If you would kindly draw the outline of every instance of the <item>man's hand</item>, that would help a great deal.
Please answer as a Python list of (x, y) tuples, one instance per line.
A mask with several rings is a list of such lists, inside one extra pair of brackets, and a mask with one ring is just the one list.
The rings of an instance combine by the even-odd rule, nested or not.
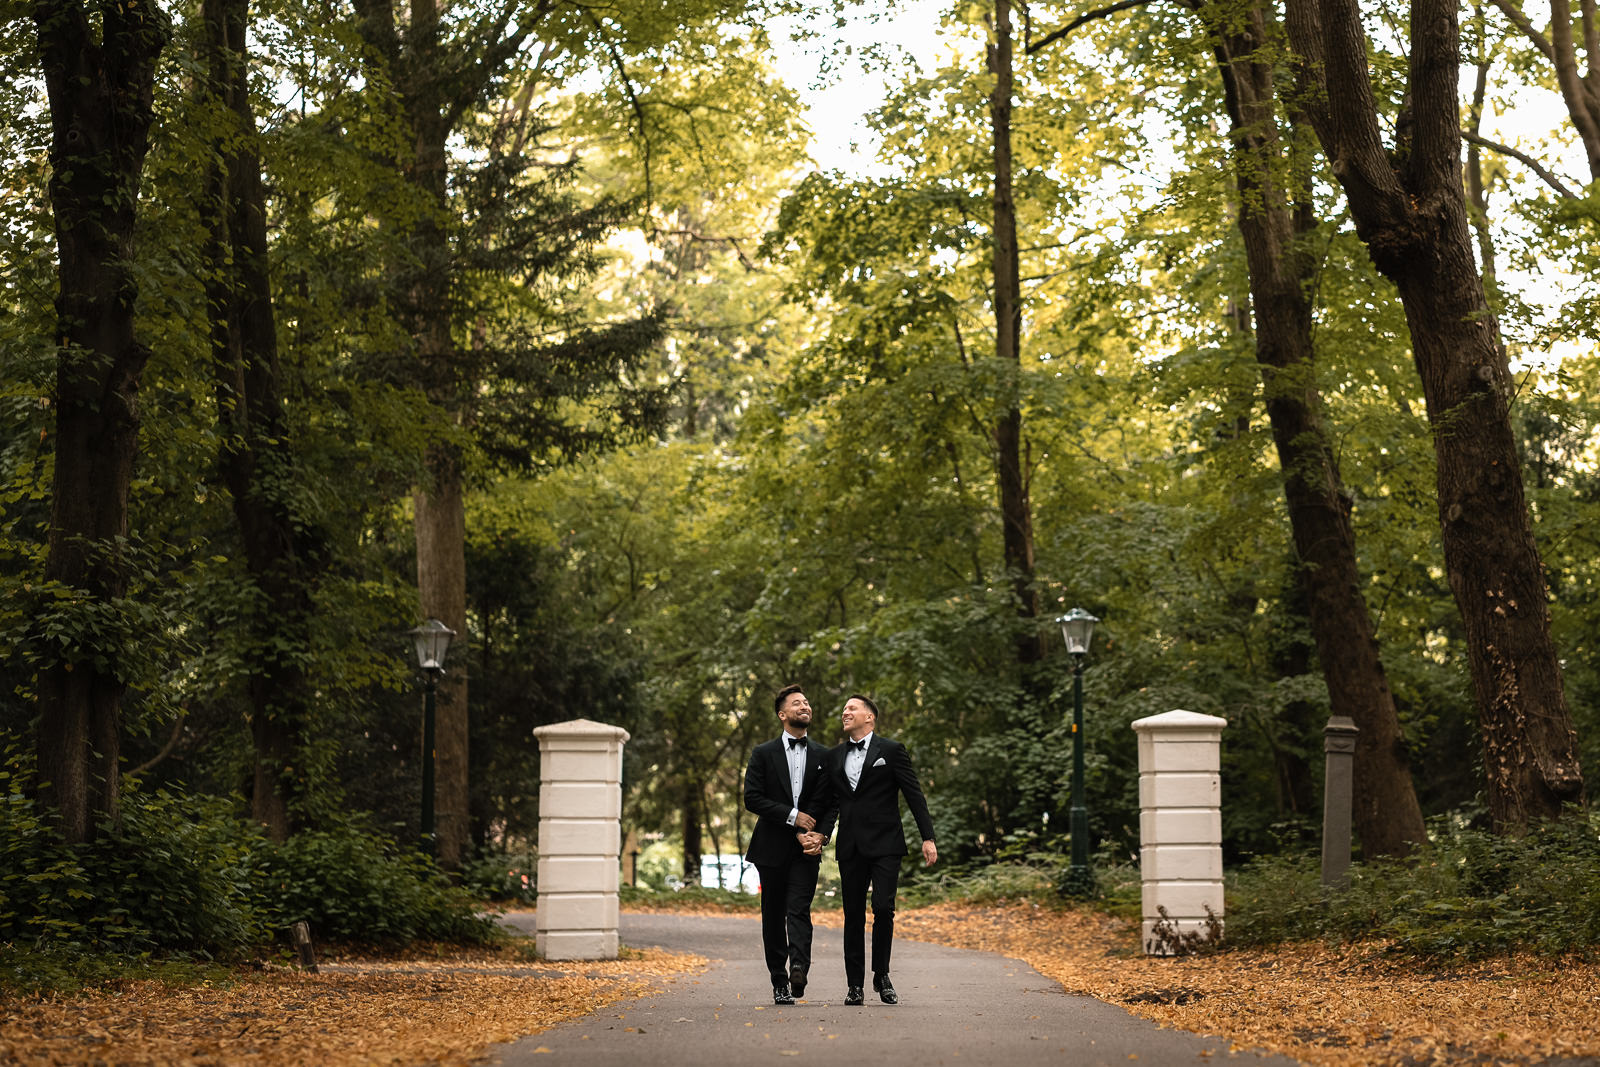
[(816, 825), (816, 819), (811, 815), (802, 811), (798, 811), (795, 817), (794, 825), (802, 831), (810, 831), (814, 829)]
[(936, 845), (933, 840), (924, 840), (922, 843), (922, 855), (926, 866), (931, 867), (936, 863), (938, 858)]
[(811, 855), (820, 855), (824, 840), (821, 834), (814, 832), (803, 832), (796, 835), (798, 840), (802, 847), (804, 854)]

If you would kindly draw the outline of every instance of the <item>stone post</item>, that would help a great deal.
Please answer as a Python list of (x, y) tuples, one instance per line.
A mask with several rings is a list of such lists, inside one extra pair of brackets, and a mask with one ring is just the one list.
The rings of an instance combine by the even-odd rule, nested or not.
[(1342, 886), (1347, 883), (1352, 847), (1353, 764), (1359, 730), (1349, 716), (1331, 716), (1325, 727), (1325, 777), (1321, 880), (1324, 887)]
[(622, 747), (630, 735), (621, 728), (584, 719), (539, 727), (533, 731), (541, 750), (540, 812), (537, 875), (536, 952), (543, 958), (554, 960), (617, 959)]
[(1220, 795), (1220, 736), (1227, 720), (1180, 709), (1135, 721), (1132, 725), (1138, 735), (1142, 897), (1142, 942), (1147, 955), (1179, 955), (1201, 942), (1221, 938), (1224, 903), (1222, 876)]

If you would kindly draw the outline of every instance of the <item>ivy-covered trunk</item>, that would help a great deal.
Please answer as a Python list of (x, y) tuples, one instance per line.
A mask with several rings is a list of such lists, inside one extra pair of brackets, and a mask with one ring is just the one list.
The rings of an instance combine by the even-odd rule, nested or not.
[(265, 197), (248, 82), (248, 0), (203, 0), (204, 66), (209, 76), (208, 91), (223, 131), (208, 181), (203, 214), (209, 229), (206, 281), (219, 428), (221, 478), (228, 487), (254, 597), (245, 620), (250, 675), (246, 685), (254, 756), (251, 791), (251, 815), (278, 842), (291, 833), (293, 800), (304, 791), (307, 760), (303, 757), (311, 700), (305, 660), (313, 608), (312, 588), (321, 548), (313, 525), (293, 512), (292, 495), (297, 481), (291, 436), (287, 426), (269, 276)]
[(1465, 627), (1467, 656), (1477, 698), (1490, 812), (1497, 829), (1516, 831), (1583, 798), (1583, 781), (1550, 625), (1543, 568), (1533, 535), (1509, 411), (1515, 386), (1474, 258), (1463, 187), (1458, 79), (1460, 36), (1453, 0), (1418, 0), (1413, 4), (1408, 106), (1394, 150), (1385, 149), (1376, 113), (1359, 6), (1352, 0), (1290, 0), (1287, 21), (1318, 136), (1349, 201), (1356, 228), (1377, 268), (1396, 283), (1404, 306), (1435, 444), (1441, 537), (1446, 572)]
[(42, 799), (57, 811), (64, 836), (75, 843), (91, 838), (98, 817), (117, 817), (122, 703), (126, 683), (119, 670), (123, 644), (134, 639), (117, 617), (128, 582), (124, 543), (128, 530), (128, 496), (139, 442), (138, 390), (151, 351), (134, 334), (136, 279), (133, 240), (138, 194), (153, 116), (154, 68), (169, 33), (163, 13), (152, 4), (99, 4), (93, 17), (77, 0), (35, 0), (33, 11), (52, 124), (49, 193), (58, 247), (57, 360), (53, 485), (45, 578), (61, 590), (74, 632), (70, 651), (40, 672), (37, 695), (39, 719), (37, 743)]

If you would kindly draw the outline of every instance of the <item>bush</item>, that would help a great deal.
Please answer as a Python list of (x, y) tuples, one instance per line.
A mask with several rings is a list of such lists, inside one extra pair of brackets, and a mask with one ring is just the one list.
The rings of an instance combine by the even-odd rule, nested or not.
[(760, 911), (761, 894), (699, 886), (686, 886), (677, 890), (640, 886), (622, 885), (619, 891), (619, 901), (623, 906), (641, 905), (690, 910), (716, 910), (728, 912)]
[(391, 946), (418, 939), (471, 943), (492, 941), (498, 928), (492, 917), (480, 913), (478, 903), (468, 891), (451, 885), (427, 856), (415, 850), (398, 848), (390, 839), (354, 824), (332, 829), (298, 834), (279, 846), (265, 851), (258, 865), (259, 884), (273, 926), (281, 930), (306, 920), (317, 939), (359, 944)]
[(537, 860), (535, 851), (530, 848), (516, 851), (485, 851), (464, 865), (460, 872), (460, 885), (469, 893), (481, 900), (522, 904), (533, 904), (537, 896), (536, 876)]
[(11, 749), (0, 760), (0, 986), (22, 990), (62, 990), (120, 975), (182, 972), (188, 961), (233, 959), (265, 949), (295, 921), (308, 921), (317, 939), (392, 946), (416, 939), (480, 943), (494, 938), (496, 927), (468, 891), (451, 886), (429, 858), (353, 824), (300, 835), (274, 846), (224, 798), (131, 788), (123, 794), (121, 825), (102, 825), (93, 843), (68, 846), (30, 795), (27, 759)]
[(921, 867), (920, 857), (914, 855), (918, 876), (904, 881), (900, 898), (904, 905), (910, 907), (946, 902), (960, 902), (977, 904), (1020, 899), (1053, 900), (1056, 882), (1066, 862), (1065, 858), (1048, 853), (1032, 853), (1023, 859), (1007, 862), (982, 863), (964, 867), (940, 865), (928, 870)]
[(1227, 939), (1238, 946), (1317, 938), (1389, 941), (1394, 951), (1418, 956), (1474, 958), (1523, 950), (1554, 957), (1600, 946), (1600, 837), (1594, 817), (1576, 815), (1534, 827), (1523, 837), (1504, 837), (1478, 831), (1435, 827), (1430, 846), (1403, 860), (1352, 865), (1348, 887), (1325, 893), (1320, 885), (1320, 863), (1314, 855), (1298, 855), (1259, 860), (1238, 873), (1229, 889)]
[(262, 937), (260, 910), (253, 898), (248, 859), (258, 840), (249, 828), (231, 815), (226, 802), (213, 798), (192, 799), (164, 791), (148, 794), (130, 791), (123, 796), (121, 826), (103, 825), (94, 843), (76, 846), (64, 844), (22, 788), (24, 778), (12, 767), (0, 767), (0, 786), (10, 787), (0, 798), (0, 943), (31, 946), (36, 952), (65, 944), (133, 954), (153, 950), (180, 950), (205, 956), (228, 956), (254, 944)]

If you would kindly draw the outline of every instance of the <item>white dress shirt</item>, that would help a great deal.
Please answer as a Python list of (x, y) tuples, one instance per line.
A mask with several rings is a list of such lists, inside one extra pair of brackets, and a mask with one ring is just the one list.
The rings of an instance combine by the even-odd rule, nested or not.
[(865, 765), (866, 755), (873, 733), (869, 732), (860, 739), (864, 743), (847, 751), (845, 758), (844, 769), (852, 790), (857, 788), (861, 774)]
[(794, 805), (788, 815), (786, 820), (789, 825), (794, 825), (798, 812), (798, 802), (802, 788), (809, 746), (804, 744), (797, 746), (790, 744), (794, 736), (785, 731), (783, 735), (785, 754), (790, 776), (792, 801)]

